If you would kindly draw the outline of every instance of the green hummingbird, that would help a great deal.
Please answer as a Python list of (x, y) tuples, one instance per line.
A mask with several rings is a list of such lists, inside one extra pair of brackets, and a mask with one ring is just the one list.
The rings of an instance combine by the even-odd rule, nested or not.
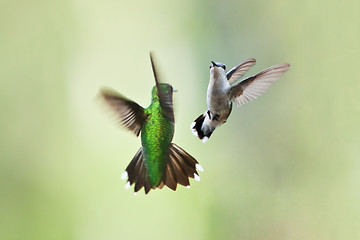
[(116, 115), (119, 123), (138, 136), (141, 132), (141, 140), (142, 146), (135, 155), (123, 174), (122, 179), (128, 179), (125, 188), (129, 189), (132, 184), (135, 184), (134, 190), (135, 195), (143, 186), (146, 194), (152, 189), (161, 188), (166, 185), (171, 189), (175, 191), (178, 183), (189, 188), (190, 186), (189, 178), (193, 178), (198, 181), (200, 180), (197, 170), (203, 171), (197, 160), (184, 150), (174, 143), (171, 142), (174, 134), (173, 88), (170, 84), (163, 83), (159, 83), (152, 54), (150, 53), (150, 58), (155, 79), (155, 85), (152, 89), (152, 99), (149, 108), (144, 108), (113, 90), (101, 88), (99, 95)]

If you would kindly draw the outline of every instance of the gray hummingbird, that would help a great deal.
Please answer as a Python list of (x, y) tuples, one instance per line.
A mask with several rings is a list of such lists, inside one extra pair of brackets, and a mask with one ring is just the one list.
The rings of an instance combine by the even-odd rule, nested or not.
[(226, 72), (226, 68), (223, 63), (211, 61), (210, 70), (210, 80), (207, 91), (207, 102), (208, 110), (197, 118), (191, 125), (191, 129), (194, 135), (196, 136), (204, 143), (208, 140), (215, 129), (226, 122), (231, 112), (233, 101), (238, 107), (259, 97), (269, 88), (271, 84), (278, 80), (283, 74), (289, 70), (291, 64), (285, 63), (272, 66), (253, 76), (247, 78), (239, 82), (238, 81), (256, 62), (255, 58), (250, 58), (234, 67), (230, 71)]

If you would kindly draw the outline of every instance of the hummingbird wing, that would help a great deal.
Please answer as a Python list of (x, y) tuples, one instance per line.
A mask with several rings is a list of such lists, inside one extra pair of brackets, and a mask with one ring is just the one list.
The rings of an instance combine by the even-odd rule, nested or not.
[(227, 72), (227, 78), (230, 85), (235, 82), (243, 76), (251, 67), (255, 65), (256, 61), (254, 58), (250, 58), (239, 64)]
[(143, 108), (139, 105), (123, 96), (114, 90), (104, 88), (100, 90), (100, 96), (114, 112), (119, 120), (119, 123), (124, 126), (131, 131), (137, 136), (139, 135), (140, 131), (145, 120), (147, 116)]
[(167, 89), (165, 89), (160, 86), (159, 79), (157, 74), (155, 65), (153, 57), (151, 52), (150, 51), (150, 56), (152, 67), (153, 72), (155, 80), (157, 91), (159, 98), (160, 104), (163, 111), (163, 115), (167, 118), (173, 123), (174, 123), (174, 119), (173, 102), (173, 89), (171, 85), (166, 83)]
[(231, 87), (230, 92), (230, 99), (234, 101), (238, 107), (239, 106), (247, 103), (255, 99), (260, 96), (269, 88), (271, 84), (278, 80), (283, 74), (289, 70), (291, 64), (285, 63), (280, 64), (276, 65), (270, 67), (255, 75), (250, 77)]

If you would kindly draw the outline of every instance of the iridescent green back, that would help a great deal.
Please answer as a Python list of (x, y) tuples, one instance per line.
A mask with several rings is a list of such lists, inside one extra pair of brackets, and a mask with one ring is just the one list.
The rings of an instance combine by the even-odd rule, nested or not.
[[(141, 138), (146, 167), (148, 171), (148, 174), (151, 187), (155, 187), (159, 185), (162, 179), (163, 175), (165, 171), (166, 164), (169, 158), (169, 148), (173, 137), (174, 131), (174, 122), (168, 118), (164, 112), (164, 110), (161, 106), (156, 87), (154, 87), (152, 91), (152, 103), (145, 111), (148, 117), (142, 127)], [(161, 92), (166, 93), (173, 90), (169, 84), (160, 84)]]

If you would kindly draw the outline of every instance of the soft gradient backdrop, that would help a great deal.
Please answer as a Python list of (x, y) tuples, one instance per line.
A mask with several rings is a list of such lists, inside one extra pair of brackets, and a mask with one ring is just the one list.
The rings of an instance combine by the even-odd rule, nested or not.
[[(360, 239), (360, 93), (359, 54), (360, 30), (359, 1), (297, 1), (293, 0), (253, 1), (150, 1), (21, 0), (0, 2), (0, 79), (1, 83), (0, 106), (0, 240), (35, 240), (200, 239), (234, 239), (303, 240)], [(137, 196), (126, 190), (120, 176), (140, 146), (140, 140), (125, 130), (115, 126), (95, 97), (100, 86), (110, 86), (147, 108), (150, 102), (150, 92), (154, 82), (149, 57), (149, 50), (154, 50), (163, 80), (173, 85), (178, 91), (174, 96), (176, 127), (174, 142), (196, 157), (204, 168), (200, 182), (191, 181), (191, 190), (180, 186), (176, 192), (167, 189), (151, 191), (146, 197), (142, 190)], [(257, 63), (248, 74), (253, 74), (277, 63), (290, 62), (292, 68), (259, 99), (233, 111), (227, 123), (217, 130), (205, 145), (194, 137), (189, 128), (192, 121), (206, 109), (206, 91), (211, 60), (224, 62), (230, 68), (249, 57), (256, 57)]]

